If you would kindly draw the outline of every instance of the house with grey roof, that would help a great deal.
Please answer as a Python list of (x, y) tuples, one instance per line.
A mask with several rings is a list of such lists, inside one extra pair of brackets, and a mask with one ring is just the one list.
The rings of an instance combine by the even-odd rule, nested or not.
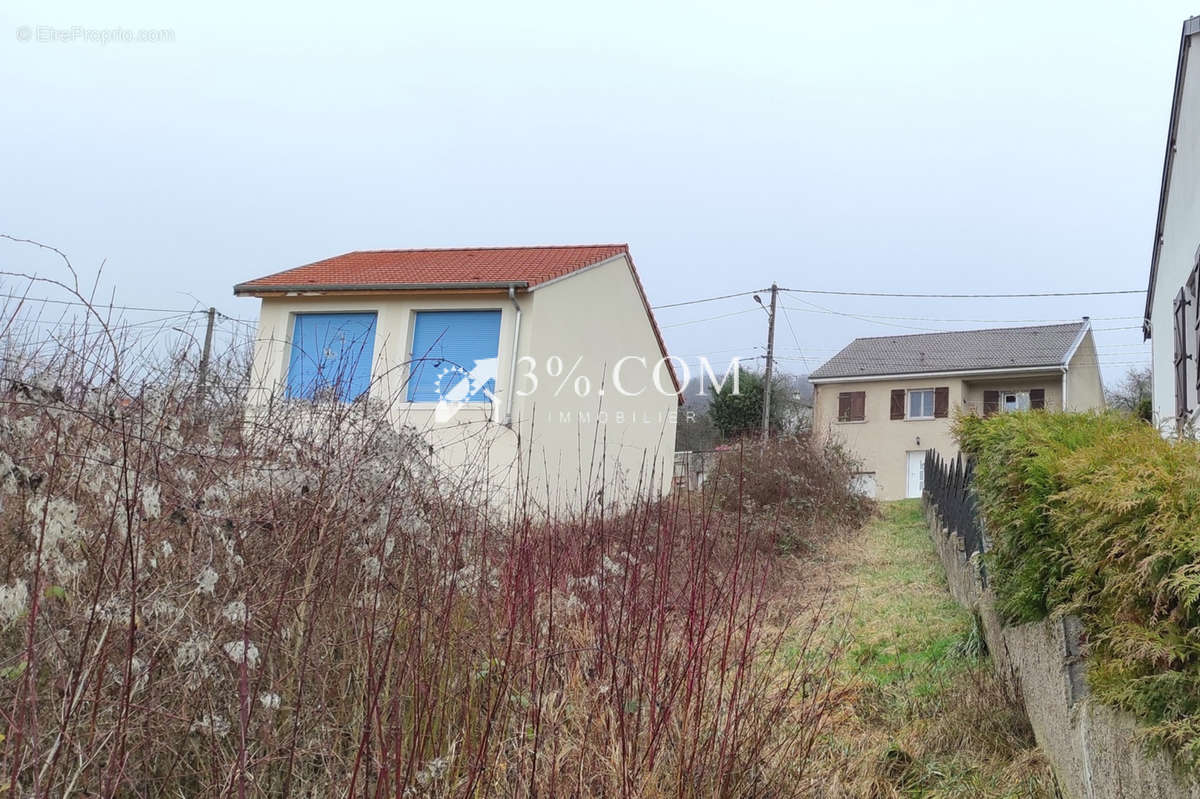
[(931, 449), (949, 458), (959, 453), (951, 431), (954, 416), (962, 413), (989, 414), (1033, 410), (1085, 410), (1103, 407), (1103, 394), (1094, 338), (1087, 317), (1077, 323), (862, 338), (856, 339), (808, 377), (813, 384), (813, 430), (820, 438), (839, 440), (852, 451), (861, 464), (858, 479), (861, 490), (884, 500), (921, 496), (925, 455)]

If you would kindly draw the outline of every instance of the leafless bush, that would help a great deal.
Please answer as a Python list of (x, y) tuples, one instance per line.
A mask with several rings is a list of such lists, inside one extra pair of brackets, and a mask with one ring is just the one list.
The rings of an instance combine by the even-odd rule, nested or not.
[(794, 435), (775, 437), (764, 443), (756, 439), (743, 439), (721, 454), (715, 477), (705, 485), (714, 501), (726, 511), (742, 511), (754, 517), (778, 518), (780, 545), (789, 550), (802, 549), (811, 536), (825, 534), (836, 528), (855, 528), (866, 520), (875, 507), (872, 500), (853, 490), (852, 481), (857, 465), (844, 448), (836, 442), (820, 442), (808, 432)]
[(112, 319), (62, 334), (50, 347), (36, 349), (14, 313), (4, 348), (0, 402), (0, 764), (14, 796), (242, 796), (784, 796), (797, 792), (811, 746), (832, 706), (829, 672), (837, 654), (809, 650), (821, 616), (777, 603), (773, 529), (741, 524), (739, 516), (648, 499), (619, 514), (603, 510), (567, 522), (503, 518), (456, 485), (452, 494), (423, 460), (424, 444), (397, 431), (380, 410), (364, 404), (306, 405), (280, 405), (246, 423), (238, 388), (244, 355), (231, 355), (201, 407), (190, 346), (149, 348), (135, 336), (121, 338)]

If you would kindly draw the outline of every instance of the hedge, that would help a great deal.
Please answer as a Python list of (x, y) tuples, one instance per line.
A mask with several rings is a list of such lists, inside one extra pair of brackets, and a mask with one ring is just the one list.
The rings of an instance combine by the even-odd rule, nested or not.
[(985, 557), (1002, 617), (1009, 623), (1031, 622), (1053, 614), (1072, 613), (1080, 616), (1086, 635), (1089, 686), (1098, 700), (1130, 712), (1145, 723), (1145, 740), (1154, 748), (1165, 748), (1185, 770), (1200, 771), (1200, 444), (1194, 441), (1167, 442), (1145, 422), (1117, 413), (1072, 414), (1036, 412), (960, 418), (955, 427), (962, 449), (976, 459), (975, 486), (991, 544)]

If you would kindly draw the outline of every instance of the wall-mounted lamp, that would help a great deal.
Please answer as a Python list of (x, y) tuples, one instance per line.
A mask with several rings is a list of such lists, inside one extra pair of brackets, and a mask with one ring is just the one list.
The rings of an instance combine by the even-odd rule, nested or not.
[(915, 442), (918, 447), (920, 446), (920, 439), (918, 435), (915, 439)]

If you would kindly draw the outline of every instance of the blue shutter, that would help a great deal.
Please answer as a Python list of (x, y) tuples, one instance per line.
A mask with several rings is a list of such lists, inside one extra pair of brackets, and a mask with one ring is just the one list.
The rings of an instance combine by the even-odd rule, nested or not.
[(495, 391), (495, 379), (501, 317), (500, 310), (480, 311), (430, 311), (417, 313), (414, 328), (411, 365), (407, 400), (415, 402), (436, 402), (444, 398), (464, 402), (489, 402)]
[(316, 399), (335, 399), (342, 402), (354, 401), (367, 391), (370, 385), (376, 318), (376, 313), (307, 313), (295, 315), (287, 383), (287, 396), (291, 398)]

